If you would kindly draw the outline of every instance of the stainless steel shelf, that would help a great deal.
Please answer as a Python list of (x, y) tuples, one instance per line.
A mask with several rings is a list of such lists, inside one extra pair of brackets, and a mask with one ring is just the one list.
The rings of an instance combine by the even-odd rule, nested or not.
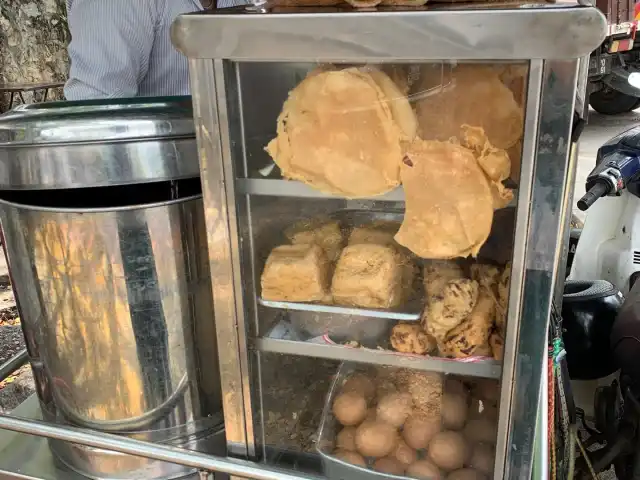
[(391, 351), (349, 347), (345, 346), (286, 340), (274, 338), (263, 337), (256, 340), (255, 346), (260, 351), (304, 356), (328, 359), (407, 368), (426, 371), (439, 372), (464, 376), (470, 376), (495, 379), (499, 379), (501, 375), (501, 366), (497, 361), (489, 360), (472, 363), (432, 357), (417, 357), (400, 355)]
[[(298, 181), (278, 179), (241, 178), (236, 180), (236, 193), (243, 194), (261, 196), (295, 197), (302, 198), (328, 198), (340, 199), (344, 197), (327, 194), (314, 189)], [(392, 202), (405, 202), (405, 197), (403, 187), (399, 187), (394, 190), (384, 195), (372, 197), (360, 198), (355, 200), (385, 201)], [(511, 207), (516, 206), (517, 190), (514, 190), (514, 200), (506, 207)]]
[[(343, 197), (326, 194), (312, 188), (300, 182), (280, 179), (265, 179), (249, 178), (249, 179), (236, 179), (236, 191), (242, 194), (271, 196), (312, 198), (343, 198)], [(369, 198), (370, 200), (383, 201), (404, 202), (404, 193), (403, 188), (399, 187), (394, 190), (384, 195)]]
[(294, 311), (324, 313), (328, 314), (365, 316), (373, 318), (388, 319), (403, 321), (419, 321), (422, 311), (422, 304), (414, 300), (412, 307), (414, 311), (385, 310), (381, 309), (377, 310), (371, 309), (345, 307), (341, 306), (296, 302), (290, 302), (267, 300), (258, 297), (258, 303), (266, 307)]

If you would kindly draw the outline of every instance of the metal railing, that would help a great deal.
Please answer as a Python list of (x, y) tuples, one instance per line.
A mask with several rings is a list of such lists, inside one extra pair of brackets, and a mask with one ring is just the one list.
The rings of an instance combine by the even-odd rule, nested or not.
[[(135, 456), (174, 463), (204, 471), (225, 473), (235, 476), (260, 480), (319, 480), (323, 478), (306, 474), (300, 476), (289, 473), (284, 470), (261, 464), (225, 457), (220, 457), (163, 445), (121, 437), (117, 435), (73, 427), (53, 425), (42, 421), (17, 417), (5, 414), (0, 414), (0, 429), (10, 430), (15, 432), (60, 440), (97, 448), (101, 448)], [(0, 382), (4, 380), (28, 361), (28, 355), (25, 348), (0, 366)]]

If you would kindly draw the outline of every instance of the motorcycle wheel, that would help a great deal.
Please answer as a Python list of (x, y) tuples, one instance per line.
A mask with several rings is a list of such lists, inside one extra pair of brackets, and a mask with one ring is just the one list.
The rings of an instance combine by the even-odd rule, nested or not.
[(589, 101), (590, 106), (600, 114), (609, 115), (615, 115), (629, 112), (640, 106), (640, 99), (617, 91), (607, 87), (590, 94)]

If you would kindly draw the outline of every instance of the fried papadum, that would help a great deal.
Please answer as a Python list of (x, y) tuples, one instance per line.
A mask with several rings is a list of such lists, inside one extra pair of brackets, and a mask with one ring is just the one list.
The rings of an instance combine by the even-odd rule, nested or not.
[(268, 144), (267, 151), (279, 166), (285, 178), (301, 181), (323, 192), (350, 198), (358, 198), (379, 195), (389, 192), (400, 184), (400, 169), (405, 147), (415, 136), (417, 125), (414, 114), (405, 96), (398, 87), (386, 74), (372, 68), (349, 68), (340, 70), (324, 70), (312, 73), (291, 91), (277, 122), (277, 137)]
[(493, 200), (490, 185), (473, 152), (466, 147), (450, 142), (417, 140), (413, 142), (401, 167), (401, 178), (404, 186), (406, 210), (403, 222), (395, 237), (396, 241), (422, 258), (449, 259), (458, 257), (475, 256), (489, 236), (493, 217)]
[(494, 147), (502, 149), (509, 149), (521, 139), (523, 132), (523, 110), (514, 97), (514, 93), (502, 82), (497, 69), (481, 65), (466, 64), (452, 68), (445, 65), (430, 65), (423, 69), (420, 90), (423, 94), (417, 94), (416, 109), (419, 125), (419, 135), (426, 140), (438, 140), (445, 141), (458, 135), (460, 126), (466, 124), (481, 127)]
[(461, 125), (461, 144), (473, 151), (490, 184), (495, 210), (506, 207), (513, 199), (513, 191), (505, 187), (503, 183), (509, 177), (511, 168), (511, 161), (509, 155), (505, 150), (494, 147), (489, 141), (484, 131), (481, 127), (475, 127), (467, 125)]

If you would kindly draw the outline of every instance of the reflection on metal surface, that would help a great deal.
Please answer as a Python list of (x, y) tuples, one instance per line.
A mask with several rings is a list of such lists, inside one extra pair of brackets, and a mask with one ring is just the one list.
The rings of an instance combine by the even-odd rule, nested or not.
[(106, 100), (82, 102), (60, 102), (23, 106), (0, 117), (0, 189), (35, 189), (74, 188), (125, 184), (194, 177), (200, 175), (190, 99), (186, 96), (155, 99)]
[[(206, 418), (220, 410), (216, 345), (209, 275), (202, 203), (198, 196), (159, 204), (145, 205), (115, 211), (99, 210), (76, 213), (65, 211), (45, 211), (32, 207), (4, 203), (0, 205), (0, 213), (11, 270), (22, 305), (26, 305), (23, 320), (26, 332), (34, 332), (39, 358), (31, 358), (37, 381), (44, 379), (40, 397), (46, 418), (105, 431), (125, 432), (132, 437), (200, 449), (205, 447), (204, 438), (216, 421), (215, 417)], [(153, 472), (154, 478), (167, 478), (186, 473), (186, 469), (172, 465), (154, 465), (146, 460), (61, 444), (54, 447), (70, 466), (90, 476), (118, 478), (150, 478), (146, 473)]]

